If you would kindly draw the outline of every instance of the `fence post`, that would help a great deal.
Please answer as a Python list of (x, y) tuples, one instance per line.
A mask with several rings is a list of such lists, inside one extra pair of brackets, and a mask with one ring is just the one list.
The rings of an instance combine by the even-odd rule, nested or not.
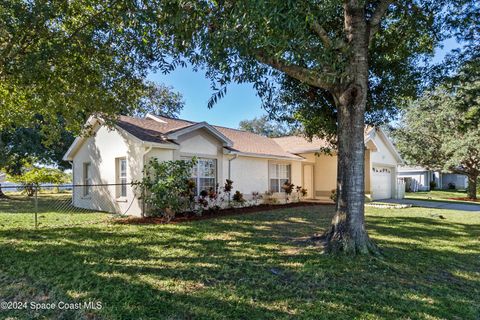
[(35, 191), (34, 206), (35, 224), (35, 228), (39, 227), (38, 226), (38, 186), (35, 186)]

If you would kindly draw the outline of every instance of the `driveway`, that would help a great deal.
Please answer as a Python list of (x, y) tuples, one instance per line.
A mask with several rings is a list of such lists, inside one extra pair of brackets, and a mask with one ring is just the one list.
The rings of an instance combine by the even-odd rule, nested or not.
[(420, 200), (408, 199), (385, 199), (378, 202), (388, 203), (409, 204), (418, 207), (433, 208), (437, 209), (452, 210), (465, 211), (480, 212), (480, 204), (471, 204), (457, 203), (437, 201)]

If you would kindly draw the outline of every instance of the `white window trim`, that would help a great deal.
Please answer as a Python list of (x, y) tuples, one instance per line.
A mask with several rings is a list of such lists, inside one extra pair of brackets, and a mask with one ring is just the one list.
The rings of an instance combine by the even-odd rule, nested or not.
[[(200, 183), (200, 179), (203, 178), (213, 178), (214, 180), (214, 186), (217, 184), (218, 180), (218, 162), (219, 162), (217, 158), (201, 157), (197, 157), (197, 165), (196, 163), (197, 168), (196, 169), (197, 175), (195, 178), (192, 174), (192, 179), (196, 179), (195, 180), (196, 195), (198, 196), (202, 190), (201, 191)], [(199, 169), (198, 164), (203, 160), (210, 160), (214, 161), (215, 165), (214, 171), (214, 176), (212, 177), (202, 177), (198, 175)], [(186, 160), (190, 160), (194, 157), (184, 156), (180, 159)]]
[(83, 198), (87, 198), (91, 197), (91, 187), (92, 183), (91, 170), (92, 166), (91, 162), (85, 162), (83, 163), (82, 164), (82, 176), (83, 182), (82, 180), (83, 187), (82, 194)]
[[(291, 182), (292, 168), (291, 163), (283, 162), (269, 162), (268, 173), (269, 177), (268, 181), (269, 187), (269, 191), (275, 193), (284, 193), (284, 191), (282, 188), (281, 180), (286, 180), (290, 182)], [(271, 175), (271, 171), (270, 169), (272, 165), (277, 167), (276, 168), (277, 173), (278, 172), (278, 166), (286, 166), (287, 170), (287, 176), (286, 178), (282, 177), (278, 177), (278, 173), (275, 177)], [(273, 180), (277, 180), (278, 182), (278, 190), (273, 190), (272, 181)]]
[[(116, 196), (117, 200), (124, 200), (127, 198), (128, 192), (127, 186), (128, 184), (128, 162), (126, 158), (127, 157), (119, 157), (115, 159), (116, 171)], [(126, 176), (122, 177), (121, 166), (121, 162), (125, 160), (125, 175)], [(124, 187), (125, 193), (126, 194), (122, 194), (122, 193)], [(125, 183), (122, 182), (122, 179), (124, 179)]]

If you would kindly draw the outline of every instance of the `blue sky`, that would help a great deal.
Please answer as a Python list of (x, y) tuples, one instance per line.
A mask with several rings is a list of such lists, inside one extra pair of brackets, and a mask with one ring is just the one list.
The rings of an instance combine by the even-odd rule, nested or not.
[[(211, 109), (207, 109), (207, 103), (213, 91), (210, 89), (210, 81), (206, 79), (203, 72), (196, 72), (189, 68), (180, 68), (168, 74), (150, 74), (149, 78), (154, 81), (165, 84), (172, 87), (177, 91), (181, 92), (185, 101), (185, 107), (180, 114), (180, 118), (195, 121), (205, 121), (211, 124), (224, 126), (233, 128), (237, 128), (239, 121), (246, 119), (251, 119), (265, 114), (265, 112), (261, 107), (261, 102), (251, 84), (233, 84), (229, 85), (226, 96), (222, 99)], [(437, 49), (434, 60), (439, 63), (448, 52), (459, 45), (454, 39), (450, 39), (444, 42), (444, 47)]]

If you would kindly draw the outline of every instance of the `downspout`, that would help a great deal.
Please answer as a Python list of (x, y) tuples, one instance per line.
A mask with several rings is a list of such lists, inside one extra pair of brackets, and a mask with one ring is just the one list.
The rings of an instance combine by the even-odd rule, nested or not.
[(234, 154), (234, 156), (232, 158), (228, 159), (228, 179), (231, 180), (231, 162), (237, 158), (238, 156), (238, 154)]
[[(145, 166), (145, 160), (146, 154), (147, 154), (151, 151), (153, 147), (151, 145), (147, 148), (145, 149), (142, 155), (142, 160), (144, 168)], [(141, 216), (144, 217), (145, 215), (145, 198), (144, 200), (145, 195), (145, 191), (143, 189), (142, 191), (142, 209)]]

